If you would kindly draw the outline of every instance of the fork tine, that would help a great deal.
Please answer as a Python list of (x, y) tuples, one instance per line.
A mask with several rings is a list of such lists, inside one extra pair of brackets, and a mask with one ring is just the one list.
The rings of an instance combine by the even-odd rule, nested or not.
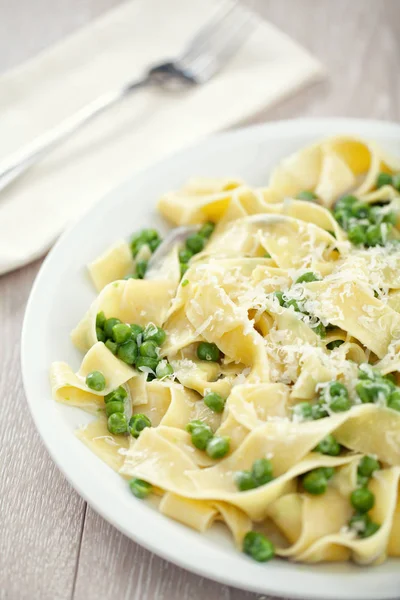
[(232, 0), (228, 0), (222, 4), (221, 4), (211, 20), (208, 21), (197, 33), (190, 41), (181, 58), (186, 59), (194, 50), (197, 54), (203, 45), (208, 43), (211, 36), (220, 29), (222, 23), (223, 25), (229, 17), (236, 9), (238, 5), (236, 0), (232, 2)]
[(255, 21), (250, 13), (242, 14), (235, 19), (230, 19), (230, 26), (220, 31), (222, 32), (211, 37), (209, 41), (209, 53), (213, 56), (215, 60), (222, 59), (229, 57), (238, 46), (240, 45), (253, 29), (255, 25)]
[(258, 21), (257, 17), (251, 11), (235, 2), (230, 2), (224, 10), (219, 10), (215, 18), (196, 35), (183, 55), (178, 62), (185, 69), (190, 71), (192, 75), (200, 81), (206, 81), (220, 68), (225, 61), (243, 42)]

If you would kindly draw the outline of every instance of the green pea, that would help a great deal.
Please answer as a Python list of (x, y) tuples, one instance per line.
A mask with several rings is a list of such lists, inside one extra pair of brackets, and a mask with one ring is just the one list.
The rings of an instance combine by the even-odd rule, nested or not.
[(170, 376), (173, 375), (174, 371), (172, 366), (167, 361), (163, 360), (163, 361), (159, 362), (156, 368), (156, 375), (158, 379), (162, 379)]
[(318, 275), (311, 271), (309, 271), (300, 276), (295, 282), (296, 284), (303, 283), (312, 282), (320, 280), (320, 278)]
[(189, 281), (190, 280), (186, 279), (182, 281), (181, 285), (182, 287), (186, 287), (189, 283)]
[(193, 254), (190, 250), (186, 249), (183, 249), (179, 251), (179, 261), (182, 263), (188, 263), (192, 257), (194, 255)]
[(139, 352), (141, 356), (153, 358), (158, 358), (158, 348), (157, 344), (153, 341), (152, 340), (148, 340), (148, 341), (143, 342), (139, 348)]
[(313, 420), (312, 407), (311, 403), (307, 402), (302, 402), (297, 404), (292, 408), (293, 415), (294, 413), (298, 419), (299, 420)]
[(158, 248), (161, 243), (162, 240), (159, 238), (151, 240), (150, 241), (148, 244), (152, 253)]
[(322, 322), (320, 322), (310, 328), (318, 335), (322, 338), (324, 338), (326, 335), (326, 329)]
[(361, 532), (360, 537), (365, 538), (371, 537), (373, 535), (380, 529), (380, 525), (372, 521), (368, 521), (365, 528), (363, 532)]
[(389, 373), (385, 375), (382, 378), (390, 384), (394, 385), (393, 386), (393, 389), (397, 388), (396, 387), (397, 382), (396, 377), (394, 374), (395, 373)]
[(360, 475), (368, 477), (372, 476), (374, 472), (380, 469), (380, 464), (378, 460), (371, 456), (367, 455), (362, 457), (358, 465), (358, 469), (357, 470)]
[(361, 475), (358, 472), (357, 477), (357, 486), (360, 487), (364, 487), (368, 486), (369, 481), (369, 477), (368, 477)]
[(367, 227), (366, 236), (366, 245), (370, 247), (381, 245), (383, 244), (383, 240), (381, 228), (381, 225), (371, 225)]
[(385, 216), (383, 210), (381, 206), (372, 206), (370, 210), (370, 212), (369, 219), (371, 223), (380, 224), (383, 222)]
[(327, 387), (329, 407), (333, 412), (343, 412), (348, 410), (351, 408), (351, 404), (346, 386), (341, 383), (337, 381), (333, 381)]
[(398, 173), (392, 176), (392, 186), (398, 191), (400, 191), (400, 174)]
[(201, 360), (217, 362), (220, 358), (220, 351), (215, 343), (200, 342), (197, 348), (197, 357)]
[(371, 224), (381, 224), (383, 220), (383, 216), (381, 207), (375, 206), (376, 207), (372, 206), (371, 209), (370, 213), (369, 220)]
[(141, 231), (141, 235), (142, 237), (144, 236), (147, 242), (148, 242), (152, 241), (156, 239), (160, 239), (160, 236), (157, 230), (149, 228), (150, 229), (145, 229)]
[(358, 203), (353, 203), (350, 208), (350, 212), (351, 216), (356, 218), (359, 219), (364, 219), (369, 217), (370, 211), (370, 207), (368, 204), (360, 202), (356, 202)]
[(209, 238), (213, 232), (215, 228), (215, 224), (210, 221), (207, 222), (201, 227), (198, 233), (202, 236), (206, 238)]
[(329, 415), (325, 407), (324, 406), (323, 402), (319, 401), (318, 402), (312, 405), (312, 417), (314, 420), (318, 420), (322, 418), (328, 417)]
[(329, 408), (334, 412), (343, 412), (348, 411), (351, 407), (352, 406), (351, 402), (349, 398), (345, 396), (337, 396), (332, 399), (329, 403)]
[(356, 489), (351, 493), (350, 498), (351, 503), (355, 510), (359, 512), (363, 513), (367, 512), (372, 509), (375, 503), (375, 498), (373, 493), (367, 488), (362, 487)]
[(273, 478), (273, 472), (272, 465), (271, 461), (265, 458), (261, 458), (255, 460), (252, 467), (252, 475), (258, 486), (260, 486), (270, 482)]
[(335, 472), (335, 469), (332, 467), (321, 467), (319, 470), (323, 473), (327, 480), (331, 479), (333, 476)]
[(302, 482), (304, 489), (309, 493), (315, 495), (320, 495), (326, 492), (327, 486), (327, 479), (323, 471), (316, 469), (309, 472), (303, 477)]
[(128, 422), (127, 424), (127, 419), (124, 413), (120, 412), (121, 413), (115, 412), (109, 416), (107, 422), (108, 430), (113, 434), (122, 434), (127, 432)]
[(117, 354), (118, 346), (116, 343), (109, 339), (107, 339), (105, 343), (105, 346), (115, 355)]
[(131, 339), (118, 347), (117, 353), (117, 357), (124, 362), (129, 365), (133, 365), (137, 357), (137, 345), (135, 341)]
[(362, 382), (356, 384), (356, 390), (357, 394), (361, 401), (365, 404), (369, 402), (373, 402), (374, 401), (373, 396), (371, 392), (368, 388), (367, 386), (367, 382), (362, 381)]
[(149, 368), (150, 369), (155, 373), (159, 362), (159, 360), (155, 358), (140, 356), (138, 356), (136, 360), (136, 367), (138, 370), (142, 370), (141, 367)]
[(303, 190), (297, 194), (296, 199), (307, 201), (312, 201), (312, 202), (318, 199), (318, 197), (314, 192), (307, 190)]
[(112, 336), (115, 342), (119, 344), (123, 344), (131, 338), (131, 330), (130, 326), (124, 323), (117, 323), (112, 329)]
[(133, 437), (138, 438), (143, 429), (147, 428), (152, 426), (151, 421), (146, 415), (139, 413), (132, 416), (129, 421), (128, 429), (130, 433)]
[(209, 440), (206, 447), (206, 453), (213, 459), (217, 459), (222, 458), (229, 452), (230, 446), (230, 438), (226, 436), (215, 436)]
[(275, 291), (273, 295), (274, 295), (275, 299), (276, 297), (281, 307), (282, 305), (282, 308), (285, 304), (284, 293), (281, 291)]
[(120, 319), (116, 318), (108, 318), (110, 319), (106, 319), (104, 326), (104, 331), (107, 339), (112, 339), (113, 337), (112, 331), (114, 326), (121, 323)]
[(130, 327), (131, 331), (131, 335), (134, 340), (137, 341), (138, 336), (143, 334), (143, 329), (140, 325), (136, 324), (131, 324)]
[(187, 431), (191, 434), (196, 427), (201, 427), (206, 424), (203, 422), (205, 421), (197, 420), (191, 420), (186, 426), (186, 431)]
[(358, 202), (358, 198), (356, 196), (352, 195), (347, 195), (343, 197), (338, 201), (337, 206), (339, 205), (342, 206), (350, 207), (356, 203)]
[(349, 398), (345, 396), (337, 396), (330, 400), (329, 405), (330, 410), (333, 412), (343, 412), (348, 411), (351, 407), (352, 406), (351, 402)]
[(266, 536), (261, 533), (250, 531), (244, 536), (243, 543), (243, 552), (258, 562), (266, 562), (272, 559), (275, 554), (275, 549), (273, 544)]
[(341, 210), (337, 210), (334, 212), (334, 216), (336, 220), (339, 224), (342, 227), (346, 229), (348, 224), (349, 219), (351, 218), (350, 215), (349, 211), (347, 209), (343, 209)]
[(102, 328), (96, 327), (96, 334), (97, 340), (101, 342), (105, 342), (106, 341), (106, 337), (104, 332)]
[(316, 447), (315, 450), (325, 455), (334, 456), (338, 456), (341, 451), (341, 446), (337, 441), (332, 434), (328, 434)]
[(105, 408), (107, 417), (114, 413), (123, 413), (124, 411), (124, 403), (119, 401), (112, 401), (107, 403)]
[(225, 399), (219, 394), (215, 392), (209, 392), (203, 399), (206, 406), (207, 406), (213, 411), (217, 413), (221, 413), (224, 409), (225, 403)]
[(240, 491), (247, 491), (256, 488), (257, 484), (253, 477), (252, 473), (249, 471), (244, 470), (238, 471), (234, 474), (234, 480), (236, 485)]
[(180, 263), (180, 274), (182, 278), (183, 276), (189, 268), (189, 264), (185, 263)]
[(348, 238), (351, 243), (355, 245), (360, 245), (366, 243), (366, 231), (367, 227), (364, 225), (357, 224), (352, 226), (348, 229)]
[(382, 172), (378, 174), (376, 182), (376, 187), (379, 188), (384, 186), (385, 185), (392, 185), (393, 180), (392, 177), (393, 176), (388, 173)]
[(356, 386), (356, 391), (359, 397), (363, 403), (372, 403), (380, 400), (386, 402), (391, 392), (390, 386), (386, 382), (372, 381), (360, 381)]
[(139, 250), (145, 245), (149, 245), (156, 240), (160, 240), (160, 237), (158, 233), (155, 229), (143, 229), (133, 236), (131, 240), (131, 250), (134, 257), (138, 254)]
[(204, 422), (193, 427), (191, 431), (191, 436), (192, 444), (197, 448), (201, 450), (205, 450), (209, 441), (213, 438), (213, 434), (211, 428), (207, 425)]
[(202, 251), (204, 247), (205, 243), (205, 238), (198, 234), (191, 234), (186, 240), (186, 245), (187, 249), (191, 251), (194, 255)]
[(145, 260), (141, 260), (136, 262), (136, 273), (139, 279), (143, 279), (145, 275), (147, 269), (148, 263), (149, 262)]
[(355, 513), (350, 519), (348, 524), (350, 529), (352, 529), (358, 533), (359, 536), (362, 532), (364, 532), (370, 519), (369, 515), (365, 513)]
[(114, 401), (119, 401), (123, 402), (127, 397), (128, 395), (125, 389), (121, 386), (120, 386), (105, 396), (104, 399), (105, 403), (111, 402)]
[(148, 341), (150, 340), (156, 342), (157, 346), (161, 346), (164, 342), (166, 338), (166, 334), (163, 329), (151, 323), (146, 326), (143, 335), (143, 340)]
[(400, 411), (400, 390), (392, 391), (388, 399), (387, 405), (390, 409), (398, 411)]
[(398, 214), (399, 213), (390, 211), (391, 212), (383, 213), (382, 216), (382, 222), (394, 226), (397, 224), (398, 218)]
[(327, 345), (327, 347), (329, 350), (333, 350), (338, 347), (342, 345), (345, 342), (342, 340), (335, 340), (331, 342), (330, 341)]
[(106, 321), (106, 319), (105, 315), (103, 311), (100, 311), (96, 316), (96, 327), (103, 329)]
[(136, 478), (134, 478), (129, 481), (129, 486), (131, 491), (134, 496), (140, 499), (145, 499), (152, 491), (152, 485), (146, 481)]
[(86, 377), (86, 385), (91, 389), (95, 391), (103, 391), (106, 386), (106, 381), (104, 375), (99, 371), (91, 371)]
[(341, 396), (348, 397), (348, 391), (345, 385), (338, 381), (332, 381), (328, 386), (329, 395), (332, 399), (332, 397), (337, 397)]

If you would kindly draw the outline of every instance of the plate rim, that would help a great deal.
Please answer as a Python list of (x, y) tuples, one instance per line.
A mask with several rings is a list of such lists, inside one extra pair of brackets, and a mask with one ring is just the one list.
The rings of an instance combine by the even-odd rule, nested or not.
[[(345, 590), (338, 595), (336, 589), (325, 589), (322, 595), (311, 587), (313, 579), (327, 578), (327, 574), (315, 574), (315, 568), (311, 564), (307, 571), (296, 573), (300, 579), (308, 580), (309, 584), (304, 592), (286, 578), (287, 588), (270, 579), (266, 585), (253, 585), (250, 581), (244, 582), (234, 571), (229, 569), (223, 574), (216, 571), (217, 564), (212, 564), (210, 570), (186, 557), (179, 551), (164, 548), (140, 533), (127, 528), (115, 518), (99, 499), (86, 489), (80, 478), (66, 467), (66, 462), (57, 449), (51, 436), (44, 423), (40, 418), (35, 405), (34, 390), (30, 383), (31, 378), (29, 374), (29, 330), (35, 315), (32, 313), (37, 295), (40, 293), (41, 285), (52, 265), (54, 258), (73, 233), (76, 228), (89, 217), (94, 210), (106, 206), (115, 196), (122, 195), (124, 189), (133, 184), (135, 178), (145, 178), (163, 165), (180, 160), (190, 154), (200, 152), (209, 146), (227, 143), (233, 138), (245, 139), (249, 136), (272, 137), (278, 132), (287, 137), (295, 140), (298, 136), (312, 133), (316, 130), (315, 136), (332, 135), (333, 128), (338, 136), (343, 133), (353, 134), (365, 137), (363, 133), (356, 131), (364, 129), (371, 130), (367, 137), (374, 137), (374, 128), (377, 135), (400, 140), (400, 125), (390, 121), (334, 117), (314, 118), (290, 119), (255, 125), (214, 134), (164, 158), (141, 170), (134, 172), (130, 178), (104, 196), (67, 228), (50, 251), (40, 268), (30, 292), (24, 315), (21, 336), (21, 362), (23, 386), (29, 409), (37, 430), (52, 459), (74, 489), (89, 505), (109, 523), (131, 539), (153, 553), (178, 566), (203, 577), (244, 590), (264, 594), (270, 594), (281, 597), (288, 596), (301, 599), (306, 597), (310, 600), (397, 600), (392, 594), (382, 596), (383, 587), (377, 586), (375, 593), (371, 587), (376, 577), (369, 571), (363, 570), (363, 580), (367, 584), (359, 591), (352, 586), (351, 595), (346, 595)], [(292, 572), (297, 565), (285, 562), (281, 575)], [(176, 522), (161, 515), (163, 519), (176, 525)], [(319, 585), (319, 591), (324, 587), (322, 581)], [(318, 131), (327, 129), (325, 134)], [(101, 461), (93, 454), (97, 461)]]

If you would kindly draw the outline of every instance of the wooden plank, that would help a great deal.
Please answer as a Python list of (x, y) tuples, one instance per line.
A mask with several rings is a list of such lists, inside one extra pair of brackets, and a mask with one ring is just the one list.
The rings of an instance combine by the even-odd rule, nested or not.
[(6, 0), (0, 0), (0, 49), (0, 72), (13, 67), (30, 58), (42, 50), (56, 43), (106, 11), (120, 4), (124, 0), (33, 0), (20, 0), (11, 4)]
[(260, 113), (252, 122), (301, 117), (331, 117), (336, 116), (396, 120), (400, 119), (400, 82), (395, 76), (399, 47), (398, 42), (400, 30), (400, 3), (393, 0), (301, 0), (246, 0), (248, 4), (254, 6), (261, 14), (318, 57), (327, 69), (328, 77), (326, 81), (311, 86), (285, 101), (271, 111)]
[(256, 600), (256, 595), (221, 585), (183, 570), (152, 554), (123, 535), (88, 507), (81, 549), (74, 600), (95, 600), (113, 598), (120, 600), (218, 600)]
[[(20, 330), (27, 296), (40, 264), (36, 263), (25, 269), (0, 278), (0, 314), (1, 332), (0, 355), (0, 397), (2, 401), (2, 416), (0, 423), (0, 597), (12, 600), (64, 600), (71, 597), (83, 520), (84, 503), (69, 485), (51, 460), (36, 431), (29, 413), (22, 386), (20, 367)], [(38, 335), (40, 335), (40, 323), (38, 323)]]
[[(1, 325), (0, 360), (0, 396), (3, 401), (3, 417), (0, 421), (0, 598), (10, 600), (66, 600), (72, 597), (86, 505), (68, 484), (51, 460), (36, 431), (29, 413), (22, 386), (19, 355), (20, 349), (19, 339), (24, 310), (29, 291), (41, 263), (37, 262), (27, 268), (0, 278), (0, 319)], [(70, 0), (36, 0), (34, 5), (28, 0), (10, 4), (0, 1), (0, 72), (16, 65), (118, 3), (118, 0)]]

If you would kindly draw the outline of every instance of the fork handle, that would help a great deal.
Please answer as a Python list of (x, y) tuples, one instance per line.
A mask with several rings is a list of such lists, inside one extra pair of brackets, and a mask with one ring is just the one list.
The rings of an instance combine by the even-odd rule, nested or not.
[(89, 122), (132, 92), (153, 82), (154, 81), (150, 73), (144, 77), (119, 89), (107, 93), (85, 106), (53, 128), (23, 147), (4, 161), (0, 162), (0, 191), (21, 175), (29, 168), (47, 155), (52, 150)]

